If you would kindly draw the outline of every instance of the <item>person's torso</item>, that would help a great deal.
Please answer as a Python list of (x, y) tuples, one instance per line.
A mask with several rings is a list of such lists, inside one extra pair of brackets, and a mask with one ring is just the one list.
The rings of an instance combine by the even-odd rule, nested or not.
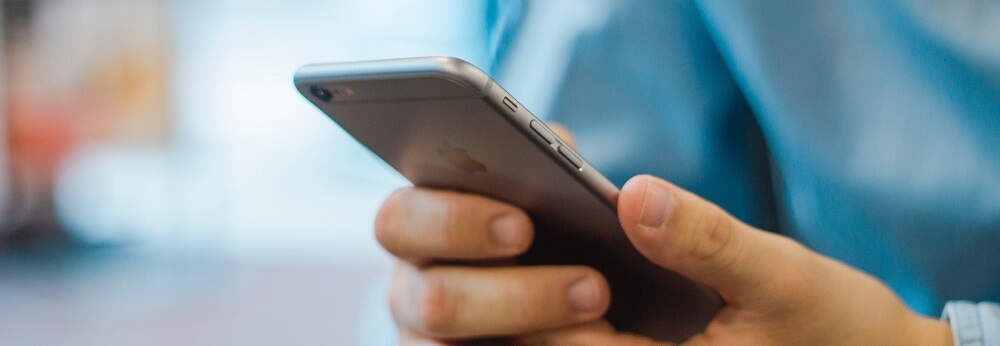
[(712, 200), (749, 223), (792, 236), (816, 250), (882, 278), (919, 312), (936, 314), (947, 299), (1000, 300), (1000, 174), (1000, 3), (987, 1), (951, 3), (910, 1), (897, 3), (858, 1), (655, 2), (651, 1), (614, 2), (605, 23), (576, 37), (551, 108), (553, 120), (563, 122), (576, 132), (584, 156), (619, 185), (634, 174), (649, 173), (667, 178)]

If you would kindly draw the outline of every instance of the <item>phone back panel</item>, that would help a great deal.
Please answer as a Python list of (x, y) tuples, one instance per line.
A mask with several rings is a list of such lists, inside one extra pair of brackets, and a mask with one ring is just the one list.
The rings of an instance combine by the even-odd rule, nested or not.
[[(452, 58), (417, 58), (368, 62), (306, 66), (296, 74), (296, 85), (300, 92), (350, 134), (417, 186), (460, 191), (484, 195), (522, 208), (530, 214), (536, 226), (536, 238), (531, 250), (518, 260), (524, 264), (581, 264), (596, 268), (608, 278), (613, 293), (608, 318), (618, 328), (669, 341), (681, 341), (702, 330), (721, 306), (721, 300), (715, 292), (649, 262), (630, 245), (619, 224), (615, 207), (618, 189), (554, 135), (482, 71), (463, 61)], [(318, 88), (323, 88), (333, 97), (326, 101)]]

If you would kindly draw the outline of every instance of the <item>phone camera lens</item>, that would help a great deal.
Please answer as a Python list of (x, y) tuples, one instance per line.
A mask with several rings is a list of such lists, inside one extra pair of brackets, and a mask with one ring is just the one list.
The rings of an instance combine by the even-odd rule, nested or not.
[(334, 95), (328, 89), (314, 85), (309, 87), (311, 94), (327, 103), (332, 100)]

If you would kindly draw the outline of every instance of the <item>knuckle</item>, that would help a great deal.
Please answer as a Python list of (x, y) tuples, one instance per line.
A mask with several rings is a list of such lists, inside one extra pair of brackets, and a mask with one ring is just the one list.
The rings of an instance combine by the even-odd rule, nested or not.
[(390, 309), (390, 311), (395, 321), (399, 323), (404, 320), (400, 317), (405, 316), (404, 312), (408, 309), (403, 304), (405, 300), (401, 296), (405, 291), (405, 279), (401, 268), (397, 268), (393, 276), (386, 296)]
[(724, 264), (727, 260), (726, 254), (731, 253), (738, 239), (734, 223), (730, 216), (721, 212), (711, 212), (705, 214), (702, 218), (700, 227), (696, 228), (697, 231), (692, 232), (688, 255), (695, 260), (703, 262)]
[(435, 223), (439, 228), (441, 245), (450, 249), (456, 246), (464, 243), (463, 238), (465, 230), (460, 226), (468, 216), (462, 203), (455, 203), (452, 199), (448, 199), (445, 203), (441, 203), (438, 214), (434, 216), (438, 219)]
[(525, 304), (523, 292), (530, 292), (531, 286), (528, 282), (514, 282), (508, 286), (497, 294), (496, 299), (505, 304), (499, 304), (495, 313), (507, 315), (519, 320), (529, 320), (539, 313), (538, 304)]
[(563, 309), (555, 309), (554, 304), (560, 300), (543, 297), (531, 293), (543, 292), (548, 283), (543, 280), (513, 280), (507, 284), (507, 288), (499, 293), (496, 300), (502, 304), (498, 304), (501, 310), (497, 311), (505, 315), (514, 317), (522, 321), (530, 321), (537, 320), (541, 317), (554, 311), (560, 311)]
[(401, 329), (408, 330), (413, 330), (415, 322), (413, 317), (418, 309), (417, 301), (413, 299), (413, 292), (424, 275), (424, 270), (401, 261), (396, 263), (395, 268), (392, 274), (388, 292), (388, 302), (392, 316)]
[(450, 334), (454, 329), (457, 315), (453, 300), (444, 282), (440, 277), (433, 275), (427, 275), (422, 285), (419, 290), (416, 298), (417, 312), (417, 328), (425, 334), (442, 336)]

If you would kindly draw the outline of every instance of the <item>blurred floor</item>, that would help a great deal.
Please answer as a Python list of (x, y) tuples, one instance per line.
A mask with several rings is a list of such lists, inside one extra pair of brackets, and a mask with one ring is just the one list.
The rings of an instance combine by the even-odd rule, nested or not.
[[(348, 345), (360, 343), (365, 307), (373, 299), (381, 299), (383, 293), (371, 291), (385, 274), (383, 266), (350, 266), (309, 262), (290, 262), (208, 258), (192, 254), (178, 254), (165, 257), (123, 247), (63, 248), (0, 251), (0, 330), (4, 344), (33, 345), (188, 345), (196, 344), (267, 345)], [(356, 315), (357, 319), (344, 319), (345, 312)]]

